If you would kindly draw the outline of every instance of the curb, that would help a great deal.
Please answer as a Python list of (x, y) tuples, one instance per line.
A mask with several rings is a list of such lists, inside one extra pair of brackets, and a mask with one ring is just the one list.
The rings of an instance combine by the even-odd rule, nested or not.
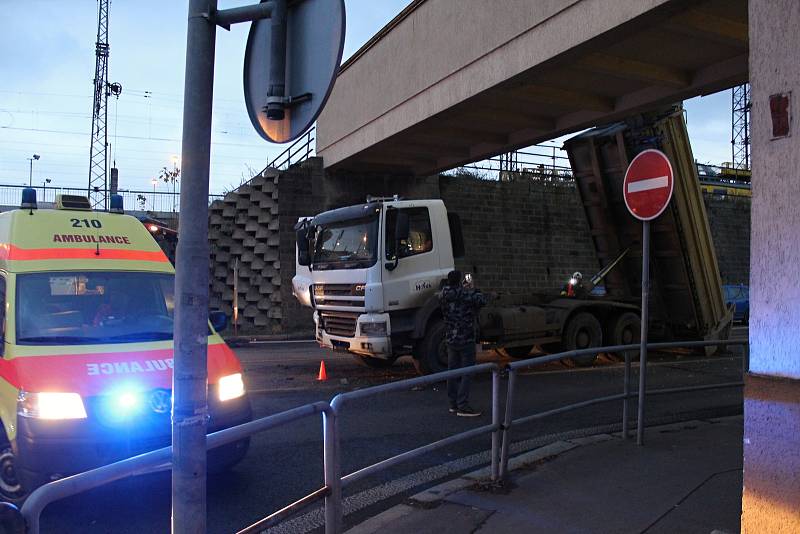
[(254, 342), (270, 342), (293, 341), (306, 341), (310, 343), (315, 341), (313, 331), (301, 332), (290, 334), (251, 335), (227, 336), (223, 336), (224, 341), (231, 347), (238, 347), (247, 345)]
[[(371, 534), (381, 531), (399, 519), (419, 509), (428, 509), (437, 507), (449, 496), (460, 491), (486, 484), (490, 476), (491, 467), (489, 466), (465, 474), (457, 478), (437, 485), (409, 497), (406, 502), (395, 506), (354, 526), (345, 532), (348, 534)], [(589, 436), (557, 441), (509, 458), (508, 469), (509, 479), (512, 472), (523, 470), (536, 463), (553, 459), (568, 451), (584, 446), (612, 440), (622, 440), (622, 432), (613, 433), (601, 433)], [(692, 429), (701, 426), (726, 422), (742, 418), (741, 414), (703, 420), (697, 419), (646, 428), (651, 432), (666, 432)], [(635, 430), (628, 435), (635, 438)]]

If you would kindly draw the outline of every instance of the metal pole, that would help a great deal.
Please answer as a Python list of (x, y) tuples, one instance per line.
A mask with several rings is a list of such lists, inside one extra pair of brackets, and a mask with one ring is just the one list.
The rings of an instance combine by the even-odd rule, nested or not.
[(181, 185), (179, 224), (181, 234), (176, 253), (173, 401), (172, 428), (173, 459), (172, 480), (172, 532), (198, 534), (206, 532), (206, 436), (208, 412), (207, 386), (208, 276), (209, 249), (207, 200), (208, 196), (216, 25), (209, 20), (217, 6), (217, 0), (189, 0), (183, 122), (182, 155), (184, 176)]
[(270, 43), (271, 57), (269, 85), (267, 96), (267, 118), (274, 120), (283, 120), (285, 116), (285, 95), (286, 57), (287, 17), (287, 0), (274, 0), (274, 7), (271, 14), (271, 38)]
[(491, 482), (496, 483), (499, 479), (499, 460), (500, 438), (500, 378), (498, 369), (492, 369), (492, 422), (497, 428), (492, 432), (491, 445)]
[(504, 480), (507, 475), (509, 457), (510, 439), (509, 431), (513, 421), (513, 416), (512, 412), (513, 406), (513, 399), (516, 376), (516, 371), (513, 369), (509, 369), (508, 374), (507, 397), (506, 404), (505, 419), (502, 431), (502, 442), (500, 456), (500, 470), (499, 474), (500, 480)]
[(637, 445), (643, 445), (644, 441), (644, 412), (646, 383), (647, 361), (647, 348), (649, 313), (648, 305), (650, 280), (649, 279), (650, 234), (650, 225), (649, 221), (643, 221), (642, 234), (642, 286), (641, 319), (640, 357), (639, 376), (639, 392), (638, 407), (637, 440)]
[(623, 439), (627, 440), (629, 436), (629, 407), (631, 364), (631, 355), (630, 351), (625, 351), (624, 354), (625, 361), (624, 378), (624, 386), (623, 390), (625, 397), (623, 400), (622, 423), (622, 431)]
[(30, 163), (29, 178), (29, 187), (32, 187), (32, 166), (33, 158), (28, 158)]
[(341, 530), (342, 510), (342, 488), (339, 452), (338, 415), (330, 409), (323, 412), (324, 452), (324, 481), (329, 490), (324, 502), (325, 534), (339, 534)]

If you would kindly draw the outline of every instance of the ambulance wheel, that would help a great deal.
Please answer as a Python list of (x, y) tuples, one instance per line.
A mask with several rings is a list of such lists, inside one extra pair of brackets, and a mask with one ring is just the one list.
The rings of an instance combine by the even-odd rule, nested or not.
[(229, 471), (236, 465), (243, 460), (249, 449), (250, 443), (250, 438), (248, 437), (238, 441), (218, 447), (209, 451), (207, 457), (207, 469), (209, 474), (214, 475), (221, 474)]
[(517, 359), (521, 359), (525, 358), (529, 356), (534, 347), (533, 345), (529, 345), (525, 346), (505, 347), (497, 350), (502, 355), (512, 358)]
[[(564, 331), (562, 342), (566, 351), (578, 350), (602, 346), (602, 327), (598, 319), (588, 312), (582, 312), (573, 316), (569, 321)], [(562, 360), (567, 366), (576, 367), (588, 367), (594, 364), (598, 355), (592, 355), (575, 358), (569, 358)]]
[(5, 501), (15, 504), (21, 504), (26, 498), (28, 493), (22, 486), (17, 477), (15, 466), (15, 456), (10, 446), (5, 446), (0, 454), (0, 498)]
[(392, 367), (396, 360), (398, 356), (391, 356), (387, 359), (383, 359), (369, 356), (365, 356), (357, 354), (353, 354), (354, 360), (361, 365), (372, 368), (387, 368)]
[(441, 319), (429, 325), (424, 338), (418, 342), (414, 355), (414, 363), (415, 367), (420, 374), (431, 374), (448, 370), (447, 347), (445, 337), (445, 324)]

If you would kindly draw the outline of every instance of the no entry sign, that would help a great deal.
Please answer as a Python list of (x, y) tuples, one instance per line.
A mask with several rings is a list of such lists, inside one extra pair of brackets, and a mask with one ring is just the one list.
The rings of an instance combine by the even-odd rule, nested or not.
[(624, 178), (623, 191), (625, 203), (632, 216), (644, 221), (648, 221), (656, 218), (663, 212), (672, 197), (674, 184), (672, 168), (668, 158), (663, 152), (653, 149), (648, 149), (638, 154), (629, 165)]

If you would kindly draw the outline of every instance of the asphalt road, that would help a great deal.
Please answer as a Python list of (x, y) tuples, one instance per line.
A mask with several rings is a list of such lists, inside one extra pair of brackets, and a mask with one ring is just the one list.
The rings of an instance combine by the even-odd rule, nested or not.
[[(234, 532), (322, 486), (322, 420), (312, 418), (254, 437), (248, 457), (230, 473), (209, 478), (208, 505), (208, 532)], [(409, 359), (402, 359), (388, 371), (359, 366), (349, 355), (327, 353), (308, 343), (249, 344), (236, 350), (245, 368), (246, 382), (256, 418), (319, 400), (329, 400), (338, 393), (417, 376)], [(383, 395), (349, 405), (341, 424), (343, 470), (347, 473), (404, 451), (490, 421), (488, 414), (474, 419), (458, 418), (449, 413), (444, 385)], [(126, 480), (50, 505), (43, 516), (43, 532), (97, 532), (132, 533), (169, 531), (170, 493), (168, 472)], [(394, 505), (421, 489), (488, 463), (489, 435), (405, 463), (346, 489), (347, 526)], [(533, 413), (576, 401), (622, 391), (622, 366), (604, 358), (590, 369), (569, 369), (554, 363), (523, 374), (518, 382), (516, 414)], [(741, 358), (731, 354), (708, 357), (686, 353), (654, 355), (648, 374), (648, 388), (672, 387), (734, 381), (741, 378)], [(648, 424), (677, 420), (728, 415), (742, 412), (741, 388), (735, 388), (651, 397), (647, 405)], [(513, 429), (514, 450), (520, 450), (564, 432), (592, 433), (620, 422), (621, 404), (617, 402), (577, 410)], [(490, 408), (490, 381), (488, 375), (473, 380), (472, 406), (487, 413)], [(319, 513), (312, 510), (275, 531), (280, 532), (306, 532), (319, 526)], [(323, 383), (316, 380), (321, 358), (325, 360), (329, 379)], [(480, 361), (503, 361), (492, 353), (480, 354)], [(746, 331), (738, 330), (738, 337), (746, 336)]]

